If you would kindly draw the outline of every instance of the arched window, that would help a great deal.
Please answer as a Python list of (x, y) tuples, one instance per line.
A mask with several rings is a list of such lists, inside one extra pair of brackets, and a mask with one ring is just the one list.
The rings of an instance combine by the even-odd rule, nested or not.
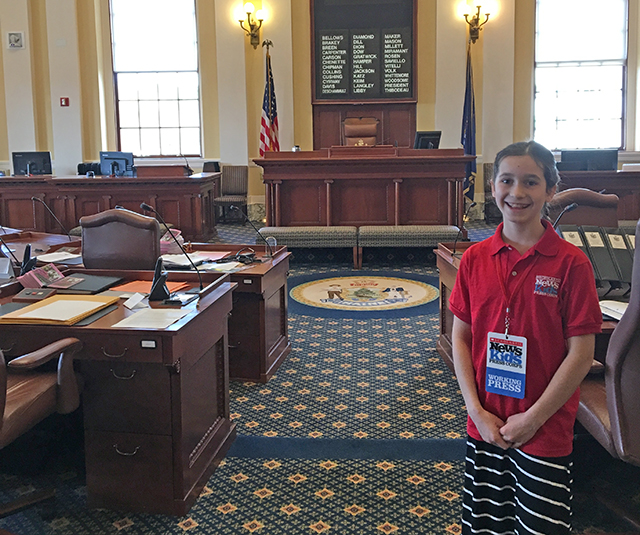
[(132, 152), (137, 156), (201, 156), (201, 129), (198, 64), (198, 49), (194, 0), (111, 0), (111, 32), (119, 150)]

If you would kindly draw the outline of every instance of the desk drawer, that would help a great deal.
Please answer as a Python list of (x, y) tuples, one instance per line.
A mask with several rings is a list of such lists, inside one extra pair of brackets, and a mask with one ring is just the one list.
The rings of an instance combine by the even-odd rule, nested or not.
[(89, 506), (152, 513), (166, 513), (171, 512), (173, 505), (173, 463), (172, 438), (168, 436), (88, 431), (85, 433), (86, 453), (86, 475)]
[(106, 431), (137, 433), (146, 433), (170, 435), (172, 431), (171, 416), (171, 386), (169, 369), (162, 364), (94, 361), (82, 361), (80, 365), (80, 371), (85, 383), (83, 394), (83, 406), (86, 429)]
[(162, 340), (161, 336), (134, 334), (106, 334), (104, 335), (92, 335), (83, 339), (83, 349), (76, 358), (84, 360), (105, 360), (113, 362), (119, 361), (136, 362), (151, 362), (162, 363)]

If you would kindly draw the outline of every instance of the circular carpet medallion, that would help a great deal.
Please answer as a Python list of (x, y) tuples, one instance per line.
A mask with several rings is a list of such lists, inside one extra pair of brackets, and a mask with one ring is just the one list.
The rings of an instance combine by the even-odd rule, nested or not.
[(347, 274), (333, 273), (328, 278), (326, 273), (309, 276), (292, 277), (289, 281), (290, 287), (290, 312), (325, 317), (347, 317), (356, 318), (365, 316), (386, 317), (404, 317), (431, 313), (437, 311), (437, 302), (439, 295), (437, 279), (433, 277), (410, 274), (399, 274), (379, 272), (362, 272), (355, 276), (351, 271)]

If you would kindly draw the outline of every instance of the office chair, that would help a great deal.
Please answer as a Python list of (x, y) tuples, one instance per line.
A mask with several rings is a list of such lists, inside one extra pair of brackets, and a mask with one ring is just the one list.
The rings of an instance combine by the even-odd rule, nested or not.
[[(640, 466), (640, 379), (640, 251), (635, 249), (631, 293), (628, 307), (611, 335), (604, 364), (604, 374), (600, 376), (587, 376), (580, 386), (581, 392), (577, 418), (586, 430), (615, 458), (635, 465)], [(636, 238), (640, 237), (640, 221), (636, 228)]]
[[(69, 414), (79, 407), (79, 392), (78, 381), (73, 369), (73, 358), (75, 353), (81, 349), (82, 344), (77, 338), (66, 338), (50, 344), (38, 350), (13, 359), (6, 364), (1, 350), (0, 353), (0, 413), (2, 417), (0, 424), (0, 450), (5, 447), (53, 413)], [(53, 489), (44, 489), (0, 506), (0, 518), (13, 514), (27, 507), (53, 497), (54, 493)], [(57, 371), (40, 371), (38, 367), (56, 358), (58, 359)]]
[(377, 144), (377, 137), (379, 120), (374, 117), (350, 117), (343, 120), (343, 145), (352, 146), (373, 146)]
[(617, 210), (619, 199), (618, 195), (601, 193), (584, 188), (570, 188), (556, 193), (549, 204), (549, 218), (553, 223), (564, 207), (576, 202), (579, 206), (573, 211), (567, 212), (563, 215), (560, 224), (589, 225), (617, 228), (618, 224)]
[(82, 256), (85, 267), (89, 269), (141, 270), (153, 270), (160, 253), (160, 241), (161, 233), (158, 221), (154, 218), (146, 216), (124, 209), (111, 209), (94, 215), (82, 217), (79, 222), (82, 229)]
[[(222, 221), (226, 222), (227, 211), (230, 206), (237, 206), (241, 208), (246, 217), (247, 215), (248, 171), (248, 166), (240, 166), (226, 165), (222, 167), (221, 174), (220, 195), (214, 198), (214, 211), (217, 221), (217, 208), (220, 207), (222, 212)], [(245, 218), (243, 218), (243, 226), (245, 223)]]

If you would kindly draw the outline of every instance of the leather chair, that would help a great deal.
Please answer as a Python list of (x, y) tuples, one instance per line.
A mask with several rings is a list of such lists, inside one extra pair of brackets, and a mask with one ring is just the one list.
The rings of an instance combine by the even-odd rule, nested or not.
[(578, 203), (578, 208), (564, 214), (559, 224), (588, 225), (617, 228), (618, 224), (617, 210), (619, 199), (618, 195), (601, 193), (584, 188), (571, 188), (556, 193), (549, 204), (549, 219), (553, 222), (565, 207), (573, 203)]
[[(0, 350), (0, 413), (2, 417), (0, 424), (0, 449), (5, 447), (47, 417), (54, 413), (67, 414), (77, 409), (79, 405), (79, 391), (78, 382), (73, 367), (73, 355), (82, 348), (82, 344), (77, 338), (66, 338), (48, 345), (36, 351), (16, 358), (6, 363), (3, 355)], [(15, 513), (24, 508), (52, 497), (55, 492), (51, 489), (37, 491), (17, 500), (0, 506), (0, 518)], [(57, 371), (41, 371), (36, 368), (54, 359), (58, 360)]]
[[(640, 277), (640, 251), (635, 249), (631, 293), (628, 307), (611, 335), (604, 364), (604, 374), (600, 376), (589, 375), (582, 383), (577, 419), (582, 425), (613, 457), (640, 467)], [(636, 227), (636, 238), (640, 237), (640, 221)]]
[[(237, 206), (242, 209), (245, 216), (247, 216), (248, 172), (248, 166), (242, 166), (224, 165), (221, 170), (220, 195), (213, 199), (215, 213), (217, 222), (217, 208), (220, 207), (222, 212), (222, 221), (226, 222), (227, 209), (231, 206)], [(245, 223), (245, 218), (243, 218), (243, 226)]]
[(157, 259), (160, 255), (160, 241), (161, 233), (159, 223), (155, 218), (149, 217), (124, 209), (111, 209), (94, 215), (82, 217), (79, 222), (82, 229), (82, 256), (85, 267), (91, 269), (140, 270), (153, 270)]
[(351, 117), (343, 120), (343, 145), (352, 146), (373, 146), (377, 144), (377, 137), (379, 120), (374, 117)]

